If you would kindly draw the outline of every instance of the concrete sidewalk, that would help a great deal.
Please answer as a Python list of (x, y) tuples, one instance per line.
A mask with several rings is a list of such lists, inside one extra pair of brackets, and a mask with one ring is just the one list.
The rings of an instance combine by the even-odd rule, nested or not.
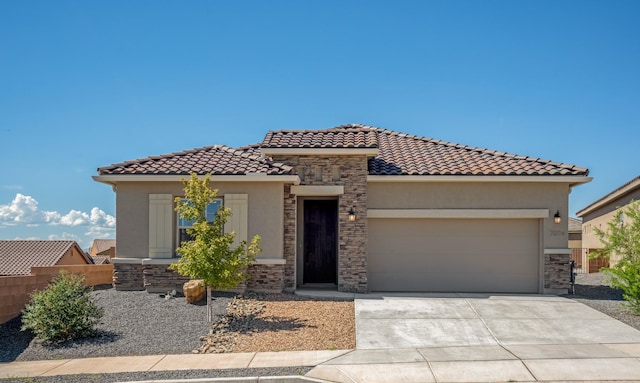
[[(193, 354), (89, 358), (48, 361), (16, 362), (0, 364), (0, 378), (37, 377), (64, 375), (176, 370), (311, 366), (315, 367), (304, 377), (311, 381), (351, 383), (358, 382), (484, 382), (507, 381), (640, 381), (640, 343), (618, 343), (611, 344), (487, 346), (447, 347), (400, 349), (313, 351), (220, 354)], [(258, 378), (242, 378), (197, 379), (198, 382), (257, 382)], [(269, 382), (282, 382), (305, 381), (302, 377), (264, 378)]]

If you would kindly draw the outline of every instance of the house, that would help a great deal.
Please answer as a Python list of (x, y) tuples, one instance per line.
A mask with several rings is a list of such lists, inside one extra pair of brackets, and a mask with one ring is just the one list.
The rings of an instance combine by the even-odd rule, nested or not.
[(0, 240), (0, 276), (30, 275), (31, 267), (38, 266), (52, 266), (93, 264), (91, 259), (79, 246), (75, 241), (67, 240)]
[[(623, 184), (579, 211), (577, 216), (582, 218), (582, 246), (588, 254), (603, 247), (593, 228), (597, 228), (603, 230), (607, 230), (607, 223), (613, 219), (617, 210), (628, 206), (632, 201), (636, 201), (640, 199), (640, 175)], [(614, 266), (618, 259), (614, 253), (609, 260), (597, 258), (589, 263), (596, 263), (591, 270), (596, 271), (601, 267)]]
[(585, 168), (534, 158), (456, 144), (369, 126), (353, 124), (320, 130), (280, 130), (268, 132), (261, 143), (236, 149), (218, 145), (129, 161), (99, 168), (94, 180), (111, 185), (116, 194), (118, 250), (114, 263), (114, 283), (117, 289), (160, 291), (179, 287), (185, 281), (167, 268), (178, 259), (175, 250), (189, 225), (175, 214), (174, 198), (182, 195), (182, 180), (192, 172), (202, 175), (209, 173), (220, 198), (214, 205), (229, 207), (232, 215), (225, 229), (237, 232), (237, 241), (260, 234), (262, 251), (249, 269), (248, 290), (291, 291), (303, 286), (333, 286), (344, 292), (396, 291), (461, 292), (565, 293), (569, 287), (568, 196), (572, 187), (591, 181)]
[(101, 256), (105, 256), (109, 259), (115, 257), (116, 253), (116, 239), (94, 239), (91, 248), (89, 249), (89, 253), (92, 257)]

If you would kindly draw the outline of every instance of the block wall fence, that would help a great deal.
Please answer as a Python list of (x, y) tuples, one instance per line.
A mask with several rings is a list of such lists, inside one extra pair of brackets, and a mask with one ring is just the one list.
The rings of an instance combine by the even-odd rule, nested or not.
[(74, 265), (43, 267), (31, 267), (31, 275), (9, 276), (0, 276), (0, 324), (4, 323), (18, 316), (30, 299), (30, 295), (33, 291), (44, 289), (61, 270), (66, 270), (74, 274), (85, 275), (85, 286), (112, 285), (113, 279), (113, 264), (106, 264), (104, 265)]

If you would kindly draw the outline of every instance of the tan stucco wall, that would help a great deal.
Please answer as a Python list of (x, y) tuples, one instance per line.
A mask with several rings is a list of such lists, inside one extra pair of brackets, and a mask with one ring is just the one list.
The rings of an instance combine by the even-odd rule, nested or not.
[[(149, 231), (148, 227), (149, 213), (149, 194), (170, 194), (175, 197), (183, 195), (183, 184), (179, 182), (122, 182), (117, 185), (116, 206), (116, 215), (118, 219), (116, 230), (116, 236), (118, 243), (116, 254), (117, 258), (148, 258)], [(282, 258), (283, 224), (283, 184), (276, 182), (226, 182), (212, 184), (212, 187), (219, 190), (218, 196), (222, 197), (226, 194), (248, 194), (248, 236), (249, 240), (255, 235), (260, 235), (262, 239), (261, 244), (262, 251), (257, 258)], [(176, 223), (178, 218), (173, 221), (174, 244), (175, 249)]]
[(71, 248), (55, 265), (80, 265), (87, 264), (86, 259), (80, 254), (76, 248)]
[[(543, 237), (542, 248), (567, 248), (568, 242), (568, 205), (569, 185), (565, 183), (550, 183), (482, 182), (402, 183), (368, 182), (368, 209), (375, 209), (548, 209), (550, 217), (541, 220)], [(558, 210), (563, 218), (561, 224), (555, 224), (552, 217)]]

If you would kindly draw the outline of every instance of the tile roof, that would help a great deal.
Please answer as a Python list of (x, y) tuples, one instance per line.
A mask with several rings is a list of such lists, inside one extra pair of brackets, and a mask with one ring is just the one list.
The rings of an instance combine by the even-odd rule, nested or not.
[(75, 245), (84, 256), (88, 263), (92, 262), (80, 248), (75, 241), (61, 240), (0, 240), (0, 275), (29, 275), (32, 266), (54, 266)]
[(94, 264), (98, 265), (105, 264), (109, 264), (111, 263), (110, 258), (109, 256), (99, 255), (98, 255), (90, 257), (93, 259)]
[(587, 176), (588, 169), (537, 158), (516, 155), (498, 151), (462, 145), (418, 136), (399, 133), (393, 131), (374, 128), (378, 131), (379, 155), (369, 161), (369, 175), (376, 175), (580, 175)]
[(105, 251), (109, 251), (112, 247), (116, 247), (116, 240), (114, 239), (94, 239), (93, 244), (91, 248), (91, 251), (98, 255), (103, 252)]
[(260, 147), (269, 148), (377, 148), (378, 144), (377, 131), (363, 127), (354, 129), (355, 125), (345, 125), (334, 128), (322, 130), (288, 130), (272, 131), (268, 132)]
[(588, 169), (542, 159), (452, 143), (359, 124), (350, 124), (322, 130), (284, 130), (268, 132), (262, 143), (234, 149), (220, 145), (205, 147), (172, 154), (150, 157), (99, 168), (99, 175), (134, 174), (186, 175), (191, 173), (221, 175), (241, 175), (258, 172), (270, 175), (282, 175), (295, 174), (293, 168), (285, 164), (276, 163), (261, 155), (260, 148), (278, 149), (293, 148), (377, 149), (379, 154), (369, 160), (369, 175), (394, 176), (398, 175), (427, 176), (444, 175), (495, 176), (524, 175), (537, 176), (541, 175), (588, 176)]
[(269, 175), (285, 175), (292, 174), (294, 168), (280, 163), (274, 163), (262, 157), (257, 153), (247, 150), (236, 150), (223, 145), (216, 145), (164, 155), (154, 156), (125, 162), (98, 168), (99, 175), (139, 174), (144, 175), (188, 175), (194, 171), (198, 174), (227, 175), (245, 175), (249, 173), (261, 173)]
[(588, 175), (588, 169), (531, 157), (515, 155), (497, 151), (461, 145), (359, 124), (350, 124), (322, 130), (292, 130), (270, 131), (260, 146), (264, 148), (379, 148), (379, 154), (369, 161), (369, 175)]
[(570, 217), (569, 216), (568, 223), (568, 231), (571, 232), (582, 232), (582, 221), (578, 219)]

